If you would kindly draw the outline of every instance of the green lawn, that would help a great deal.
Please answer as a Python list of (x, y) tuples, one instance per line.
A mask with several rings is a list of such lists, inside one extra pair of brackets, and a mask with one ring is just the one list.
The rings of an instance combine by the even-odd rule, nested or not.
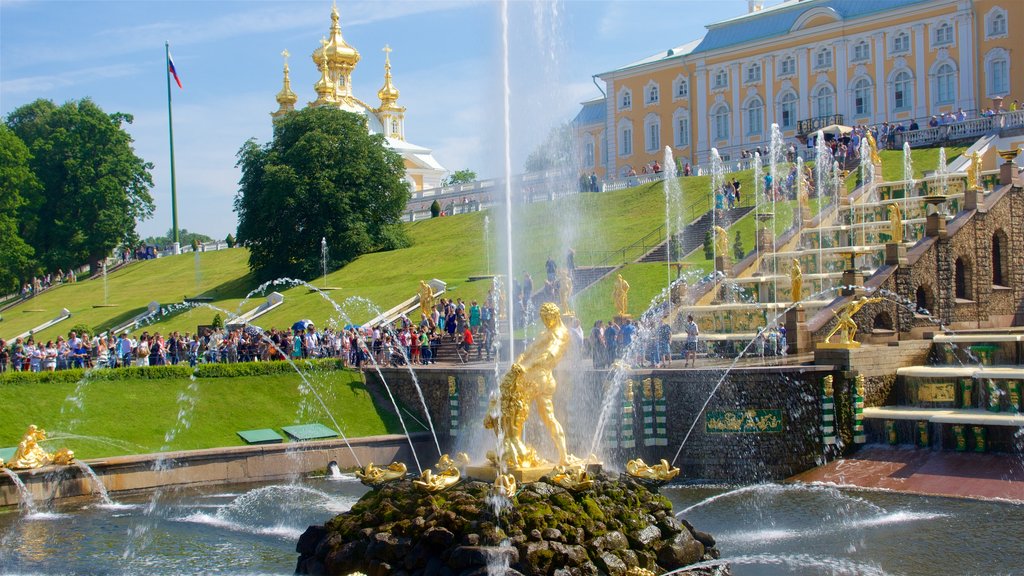
[[(30, 423), (41, 426), (55, 439), (46, 446), (51, 451), (67, 445), (80, 459), (169, 450), (185, 450), (243, 445), (236, 431), (260, 428), (272, 428), (282, 435), (281, 426), (318, 422), (333, 428), (332, 422), (314, 396), (300, 392), (301, 379), (298, 375), (285, 373), (260, 376), (209, 378), (197, 378), (192, 388), (188, 378), (108, 380), (93, 380), (82, 387), (82, 409), (67, 400), (75, 390), (77, 384), (45, 382), (17, 383), (0, 383), (0, 405), (9, 407), (4, 418), (0, 419), (0, 446), (15, 446)], [(347, 437), (356, 437), (402, 432), (397, 420), (390, 412), (383, 412), (375, 406), (358, 373), (353, 371), (313, 370), (306, 375)], [(189, 426), (178, 425), (179, 408), (194, 401), (194, 409), (187, 418)], [(176, 437), (168, 444), (165, 440), (165, 433), (178, 429)], [(178, 396), (189, 399), (183, 403)]]

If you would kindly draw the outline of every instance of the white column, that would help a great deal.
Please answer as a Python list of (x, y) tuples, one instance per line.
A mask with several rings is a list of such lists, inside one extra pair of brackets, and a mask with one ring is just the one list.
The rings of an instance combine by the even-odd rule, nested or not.
[(797, 69), (797, 73), (799, 81), (799, 91), (798, 114), (797, 122), (811, 117), (810, 111), (810, 95), (808, 92), (808, 78), (809, 74), (808, 49), (803, 48), (796, 50)]
[(976, 107), (976, 94), (975, 78), (976, 68), (983, 65), (979, 55), (974, 54), (974, 20), (970, 7), (960, 12), (956, 19), (956, 23), (958, 34), (958, 40), (959, 56), (958, 61), (959, 79), (957, 92), (960, 106), (966, 111), (973, 111)]
[(606, 125), (605, 129), (608, 160), (606, 168), (605, 178), (609, 179), (617, 176), (618, 136), (616, 128), (616, 120), (617, 98), (614, 91), (615, 89), (614, 80), (608, 80), (606, 83)]
[(835, 110), (837, 114), (842, 114), (844, 119), (844, 123), (849, 123), (850, 115), (847, 110), (850, 99), (847, 93), (848, 75), (848, 70), (847, 43), (843, 38), (835, 42), (834, 47), (836, 71), (836, 102)]
[(730, 146), (734, 146), (741, 145), (743, 141), (741, 117), (742, 115), (740, 93), (742, 87), (740, 75), (740, 64), (735, 62), (730, 64), (731, 90), (733, 98), (731, 121)]
[(928, 72), (925, 66), (925, 36), (926, 32), (924, 24), (919, 23), (912, 26), (914, 34), (915, 46), (915, 76), (916, 80), (915, 97), (914, 118), (921, 118), (927, 115), (927, 104), (926, 91)]
[(697, 140), (696, 145), (693, 150), (693, 162), (697, 163), (703, 160), (702, 156), (709, 147), (709, 133), (707, 103), (707, 71), (702, 62), (696, 66), (695, 78), (696, 82), (696, 90), (691, 92), (691, 97), (696, 104), (696, 117), (694, 118), (697, 130)]
[(773, 68), (774, 56), (767, 56), (763, 62), (763, 69), (765, 85), (765, 96), (764, 100), (765, 104), (766, 120), (763, 139), (770, 139), (770, 128), (772, 124), (776, 122), (775, 117), (776, 109), (774, 87), (774, 72)]
[(873, 57), (875, 62), (875, 67), (876, 105), (874, 109), (874, 123), (879, 123), (888, 119), (888, 102), (886, 88), (886, 80), (884, 63), (886, 56), (886, 51), (885, 34), (880, 32), (873, 36), (875, 41)]

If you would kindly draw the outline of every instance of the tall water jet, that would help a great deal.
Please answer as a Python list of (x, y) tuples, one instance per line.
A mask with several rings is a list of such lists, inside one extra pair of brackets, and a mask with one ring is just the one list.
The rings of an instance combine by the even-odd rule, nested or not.
[(761, 189), (763, 185), (763, 169), (760, 151), (755, 151), (753, 165), (753, 191), (754, 199), (755, 235), (754, 241), (755, 253), (755, 263), (760, 263), (760, 251), (759, 230), (756, 228), (763, 225), (760, 215), (763, 201)]
[(323, 285), (325, 289), (327, 286), (327, 270), (328, 250), (326, 238), (322, 236), (321, 245), (321, 255), (322, 273)]
[(778, 173), (778, 166), (783, 160), (783, 137), (778, 123), (772, 123), (771, 128), (771, 135), (769, 147), (769, 166), (770, 186), (766, 186), (766, 192), (770, 194), (772, 209), (771, 227), (772, 249), (772, 258), (770, 270), (772, 277), (772, 302), (777, 302), (778, 287), (777, 272), (777, 245), (776, 238), (777, 224), (776, 220), (778, 212), (776, 203), (777, 199), (776, 190), (779, 186)]
[(904, 238), (908, 237), (906, 220), (908, 220), (910, 215), (908, 214), (909, 204), (909, 199), (914, 191), (915, 184), (914, 177), (914, 172), (910, 146), (909, 142), (904, 141), (903, 146), (903, 165), (904, 187), (904, 194), (902, 212), (904, 216)]
[[(673, 228), (672, 209), (678, 211), (676, 220), (680, 223), (683, 218), (682, 193), (681, 184), (677, 176), (677, 169), (671, 148), (667, 145), (664, 149), (663, 164), (665, 175), (663, 182), (663, 187), (665, 198), (665, 218), (666, 264), (666, 287), (673, 283), (672, 270), (673, 255), (677, 259), (681, 259), (683, 255), (673, 253), (673, 239), (682, 233), (682, 223)], [(669, 304), (669, 313), (671, 316), (671, 298)]]
[[(508, 0), (501, 0), (501, 27), (503, 87), (502, 91), (503, 129), (504, 189), (505, 211), (506, 220), (505, 225), (505, 231), (507, 275), (507, 285), (510, 289), (514, 284), (514, 268), (512, 234), (512, 168), (511, 157), (510, 78), (509, 15)], [(508, 342), (508, 356), (510, 364), (514, 358), (514, 336), (515, 314), (514, 295), (509, 291), (506, 300), (507, 304)]]
[[(819, 219), (817, 229), (817, 245), (818, 249), (816, 271), (819, 275), (824, 273), (823, 233), (824, 223), (824, 203), (826, 199), (833, 200), (828, 186), (832, 173), (833, 158), (829, 147), (826, 143), (823, 132), (818, 130), (815, 137), (815, 190), (818, 203), (818, 208)], [(834, 207), (838, 208), (838, 202)]]
[(718, 257), (717, 248), (717, 243), (714, 238), (715, 230), (719, 226), (718, 217), (718, 212), (724, 209), (724, 204), (725, 200), (723, 191), (724, 179), (725, 179), (723, 162), (717, 148), (711, 148), (711, 171), (710, 188), (712, 203), (711, 210), (712, 216), (711, 220), (712, 248), (713, 257), (712, 262), (712, 270), (714, 275), (715, 269), (715, 263)]
[(944, 147), (940, 147), (938, 154), (938, 160), (936, 168), (936, 178), (939, 194), (948, 195), (948, 177), (949, 179), (946, 151)]
[(202, 279), (200, 255), (200, 244), (194, 244), (193, 248), (194, 256), (194, 267), (195, 289), (195, 294), (198, 295), (201, 293), (201, 283)]
[(491, 274), (491, 258), (490, 235), (490, 216), (485, 214), (483, 220), (483, 241), (485, 249), (486, 265), (486, 274)]

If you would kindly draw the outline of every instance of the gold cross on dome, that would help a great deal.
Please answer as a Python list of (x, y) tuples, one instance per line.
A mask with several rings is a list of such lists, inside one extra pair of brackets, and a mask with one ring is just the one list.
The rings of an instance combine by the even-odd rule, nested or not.
[(389, 55), (392, 50), (389, 45), (386, 44), (382, 51)]
[(288, 59), (290, 56), (290, 52), (286, 49), (281, 52), (281, 55), (284, 59), (286, 67), (288, 63)]

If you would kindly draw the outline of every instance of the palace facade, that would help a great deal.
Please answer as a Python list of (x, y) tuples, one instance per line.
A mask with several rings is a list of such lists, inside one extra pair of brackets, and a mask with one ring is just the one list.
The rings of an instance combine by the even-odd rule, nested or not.
[[(435, 160), (430, 149), (409, 143), (405, 138), (406, 107), (398, 105), (399, 93), (392, 80), (389, 46), (383, 47), (386, 55), (383, 87), (376, 93), (381, 105), (375, 108), (356, 97), (353, 90), (353, 73), (360, 58), (359, 52), (345, 41), (342, 35), (338, 10), (335, 4), (331, 12), (331, 26), (327, 37), (321, 40), (321, 46), (312, 53), (311, 57), (321, 75), (314, 85), (316, 99), (307, 104), (312, 107), (332, 107), (358, 114), (366, 118), (368, 128), (371, 133), (384, 135), (388, 145), (403, 157), (407, 179), (412, 190), (417, 191), (438, 186), (448, 171)], [(275, 96), (280, 108), (271, 114), (275, 118), (294, 110), (299, 97), (291, 90), (288, 60), (289, 55), (286, 49), (282, 54), (285, 58), (282, 90)]]
[(1009, 107), (1013, 99), (1024, 99), (1024, 54), (1012, 54), (1024, 37), (1024, 3), (1019, 0), (788, 0), (766, 7), (763, 1), (749, 0), (748, 14), (708, 25), (704, 37), (595, 76), (604, 82), (604, 97), (584, 103), (575, 120), (582, 169), (611, 179), (661, 158), (667, 145), (679, 160), (696, 164), (707, 161), (714, 146), (726, 160), (769, 143), (772, 124), (778, 124), (787, 142), (830, 124), (873, 125), (888, 121), (908, 125), (914, 119), (924, 128), (932, 116), (963, 109), (971, 118), (988, 108)]

